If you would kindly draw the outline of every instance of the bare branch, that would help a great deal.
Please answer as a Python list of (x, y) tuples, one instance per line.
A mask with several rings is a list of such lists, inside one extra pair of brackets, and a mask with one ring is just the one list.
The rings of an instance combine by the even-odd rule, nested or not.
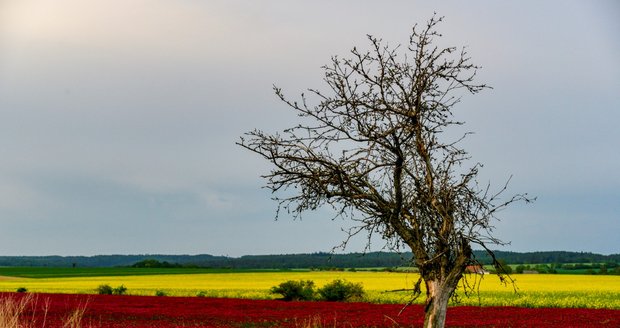
[[(277, 195), (278, 213), (283, 209), (297, 218), (303, 212), (329, 205), (337, 215), (354, 221), (358, 224), (347, 231), (347, 237), (340, 246), (344, 247), (353, 236), (366, 235), (368, 249), (373, 235), (380, 235), (389, 247), (398, 248), (405, 245), (411, 249), (415, 265), (419, 268), (422, 277), (414, 289), (419, 294), (422, 279), (426, 285), (428, 317), (437, 315), (455, 290), (467, 266), (475, 262), (471, 245), (479, 245), (489, 252), (497, 265), (489, 245), (502, 245), (502, 241), (492, 236), (492, 222), (498, 212), (516, 202), (535, 200), (521, 193), (501, 201), (510, 179), (495, 193), (490, 192), (490, 185), (481, 189), (476, 180), (481, 164), (468, 165), (469, 155), (458, 145), (469, 133), (454, 141), (444, 141), (441, 134), (452, 126), (464, 124), (453, 120), (453, 108), (465, 93), (475, 94), (489, 87), (474, 82), (479, 67), (471, 63), (466, 50), (453, 47), (439, 48), (432, 43), (441, 36), (435, 28), (444, 18), (433, 16), (424, 27), (414, 26), (407, 47), (391, 47), (378, 38), (369, 35), (370, 49), (365, 52), (353, 47), (348, 58), (333, 57), (330, 64), (323, 67), (326, 90), (308, 89), (309, 95), (317, 103), (311, 107), (305, 94), (297, 101), (289, 100), (280, 88), (274, 86), (275, 95), (294, 110), (305, 122), (272, 135), (256, 130), (246, 133), (237, 144), (258, 154), (272, 164), (272, 171), (265, 176), (267, 188)], [(510, 277), (500, 274), (502, 281), (513, 282)]]

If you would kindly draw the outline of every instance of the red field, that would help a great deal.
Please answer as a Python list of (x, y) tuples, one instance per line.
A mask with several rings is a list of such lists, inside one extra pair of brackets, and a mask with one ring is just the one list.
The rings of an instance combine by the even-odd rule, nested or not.
[[(34, 327), (62, 327), (62, 323), (74, 309), (87, 305), (82, 321), (84, 327), (306, 327), (308, 322), (320, 320), (324, 327), (414, 327), (421, 326), (423, 319), (423, 310), (421, 306), (410, 306), (399, 316), (402, 306), (381, 304), (354, 303), (304, 302), (201, 298), (88, 295), (38, 294), (35, 298), (34, 306), (29, 306), (23, 314), (23, 318), (35, 323)], [(620, 327), (620, 310), (566, 309), (536, 309), (509, 307), (453, 307), (448, 310), (447, 326), (454, 327)], [(0, 293), (1, 298), (9, 297), (20, 298), (25, 294)]]

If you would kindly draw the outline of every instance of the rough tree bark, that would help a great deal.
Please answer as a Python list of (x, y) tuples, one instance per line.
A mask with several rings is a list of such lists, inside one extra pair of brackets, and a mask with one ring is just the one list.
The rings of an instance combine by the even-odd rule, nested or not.
[(303, 93), (300, 102), (288, 100), (279, 88), (274, 88), (277, 96), (297, 112), (302, 123), (276, 134), (256, 130), (246, 133), (237, 144), (262, 156), (272, 164), (273, 169), (264, 177), (279, 203), (278, 214), (282, 208), (295, 215), (326, 205), (333, 207), (337, 214), (357, 222), (344, 244), (353, 236), (364, 233), (370, 241), (374, 234), (379, 234), (392, 249), (410, 248), (421, 276), (413, 292), (420, 294), (423, 280), (426, 291), (425, 327), (444, 327), (448, 302), (456, 289), (468, 264), (475, 264), (471, 244), (480, 245), (492, 255), (489, 245), (502, 243), (491, 234), (493, 220), (497, 211), (518, 200), (531, 201), (526, 195), (515, 195), (500, 202), (499, 197), (506, 189), (506, 185), (491, 193), (489, 185), (481, 188), (475, 180), (481, 164), (467, 165), (470, 156), (458, 144), (465, 136), (451, 140), (443, 133), (448, 127), (463, 124), (453, 120), (452, 109), (466, 93), (474, 94), (488, 87), (473, 82), (478, 67), (470, 63), (466, 50), (453, 47), (441, 48), (434, 45), (434, 38), (441, 37), (434, 28), (443, 19), (434, 17), (423, 27), (414, 26), (408, 45), (391, 48), (379, 39), (368, 35), (372, 49), (364, 52), (353, 47), (350, 58), (333, 57), (331, 64), (324, 67), (327, 91), (309, 90), (317, 105), (308, 106), (309, 99)]

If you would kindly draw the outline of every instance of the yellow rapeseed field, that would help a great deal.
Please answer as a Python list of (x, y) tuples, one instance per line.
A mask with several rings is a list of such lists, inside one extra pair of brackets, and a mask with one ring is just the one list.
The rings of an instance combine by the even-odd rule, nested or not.
[[(278, 298), (268, 292), (271, 287), (288, 280), (313, 280), (318, 288), (335, 279), (345, 279), (349, 281), (362, 283), (367, 293), (367, 300), (372, 302), (395, 303), (407, 303), (411, 298), (409, 291), (389, 292), (390, 291), (412, 288), (419, 276), (415, 273), (373, 272), (357, 272), (283, 272), (183, 274), (63, 278), (18, 278), (0, 279), (0, 291), (14, 291), (21, 286), (32, 292), (65, 293), (94, 293), (98, 285), (105, 284), (115, 287), (122, 285), (128, 288), (128, 293), (135, 295), (154, 295), (156, 291), (162, 291), (171, 296), (195, 296), (200, 293), (208, 297), (226, 297), (264, 299)], [(468, 282), (480, 282), (477, 291), (467, 296), (460, 290), (459, 305), (504, 306), (508, 305), (532, 307), (579, 307), (620, 309), (620, 276), (522, 274), (512, 276), (516, 281), (516, 294), (512, 285), (503, 285), (495, 275), (485, 275), (481, 281), (479, 275), (470, 275)], [(415, 302), (423, 302), (423, 296)]]

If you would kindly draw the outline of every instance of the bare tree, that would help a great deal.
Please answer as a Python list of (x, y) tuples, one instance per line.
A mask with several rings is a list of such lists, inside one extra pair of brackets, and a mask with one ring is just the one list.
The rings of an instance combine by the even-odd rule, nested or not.
[(432, 44), (440, 36), (435, 27), (443, 18), (432, 17), (424, 27), (414, 26), (407, 46), (391, 48), (379, 39), (369, 36), (371, 51), (352, 50), (348, 59), (333, 57), (331, 63), (323, 67), (328, 88), (327, 93), (310, 88), (311, 95), (319, 100), (317, 105), (311, 107), (303, 93), (300, 102), (288, 100), (279, 88), (274, 87), (277, 96), (295, 110), (303, 123), (273, 135), (259, 130), (247, 133), (238, 144), (262, 156), (273, 164), (273, 170), (265, 177), (269, 189), (281, 196), (274, 198), (279, 202), (278, 213), (282, 208), (296, 215), (327, 205), (332, 206), (338, 214), (359, 222), (349, 233), (349, 238), (363, 232), (369, 237), (379, 233), (391, 248), (409, 247), (421, 275), (414, 291), (419, 294), (422, 279), (426, 288), (425, 327), (443, 327), (449, 301), (463, 276), (466, 266), (475, 263), (471, 246), (476, 243), (493, 255), (488, 245), (502, 243), (491, 235), (491, 224), (497, 211), (516, 201), (531, 201), (526, 195), (516, 195), (502, 201), (499, 196), (506, 188), (505, 184), (496, 192), (491, 192), (489, 186), (482, 187), (475, 181), (481, 164), (467, 165), (469, 154), (458, 145), (465, 136), (451, 140), (443, 133), (448, 127), (463, 124), (453, 120), (452, 110), (462, 94), (479, 92), (487, 86), (473, 83), (478, 67), (471, 63), (465, 50), (452, 47), (440, 48)]

